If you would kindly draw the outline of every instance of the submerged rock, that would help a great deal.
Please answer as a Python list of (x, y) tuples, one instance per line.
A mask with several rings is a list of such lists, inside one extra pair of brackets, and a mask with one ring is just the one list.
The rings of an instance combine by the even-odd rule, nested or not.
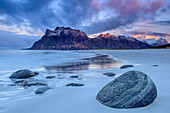
[(20, 85), (23, 86), (28, 86), (26, 87), (35, 86), (47, 86), (47, 84), (46, 83), (36, 82), (31, 82), (25, 81)]
[(53, 89), (51, 87), (47, 86), (46, 87), (42, 87), (37, 89), (34, 93), (37, 94), (42, 94), (46, 92), (48, 90)]
[(35, 76), (34, 72), (31, 71), (26, 69), (22, 69), (24, 70), (19, 70), (13, 73), (9, 78), (21, 79), (25, 79), (30, 77)]
[(84, 86), (84, 84), (76, 83), (70, 83), (65, 86), (76, 86), (77, 87)]
[(38, 75), (40, 73), (38, 72), (34, 72), (35, 75)]
[(131, 67), (135, 67), (132, 65), (124, 65), (119, 68), (121, 69), (130, 68)]
[(9, 86), (16, 86), (16, 84), (8, 84), (10, 85), (6, 85)]
[(152, 65), (152, 67), (158, 67), (158, 65)]
[(122, 109), (143, 107), (148, 105), (152, 103), (155, 99), (157, 96), (157, 90), (155, 85), (151, 79), (144, 73), (139, 71), (130, 71), (125, 73), (109, 83), (101, 89), (97, 95), (96, 99), (101, 103), (107, 106), (114, 108), (118, 108)]
[(56, 76), (47, 76), (46, 79), (49, 79), (56, 78)]
[(116, 75), (115, 73), (107, 72), (108, 73), (104, 73), (102, 74), (110, 77), (112, 77)]

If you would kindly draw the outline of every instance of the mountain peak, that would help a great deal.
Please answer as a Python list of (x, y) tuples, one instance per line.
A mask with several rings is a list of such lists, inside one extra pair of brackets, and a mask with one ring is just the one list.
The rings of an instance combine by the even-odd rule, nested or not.
[(87, 36), (86, 33), (82, 32), (83, 31), (73, 29), (69, 27), (56, 27), (56, 29), (54, 31), (47, 29), (45, 33), (46, 36), (54, 36), (67, 35), (80, 36)]
[[(46, 49), (65, 50), (73, 50), (96, 49), (117, 49), (117, 48), (121, 49), (146, 48), (150, 46), (133, 38), (124, 36), (119, 36), (117, 37), (108, 33), (104, 34), (100, 34), (98, 37), (94, 38), (90, 38), (83, 32), (82, 31), (73, 29), (69, 27), (56, 27), (55, 31), (47, 29), (44, 36), (39, 40), (33, 44), (33, 46), (29, 49)], [(114, 38), (108, 38), (110, 37), (116, 37)]]
[(143, 39), (137, 39), (152, 46), (158, 46), (165, 45), (169, 43), (166, 39), (160, 38), (156, 40), (155, 38), (150, 38), (152, 39), (147, 39), (141, 40)]
[(107, 34), (101, 34), (97, 37), (105, 37), (106, 38), (111, 37), (115, 37), (115, 35), (111, 35), (110, 33), (105, 33)]

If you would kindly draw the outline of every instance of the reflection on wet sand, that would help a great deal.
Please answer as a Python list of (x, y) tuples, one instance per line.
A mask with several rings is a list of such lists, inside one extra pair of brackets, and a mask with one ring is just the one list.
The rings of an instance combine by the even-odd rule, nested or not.
[(54, 72), (61, 73), (72, 73), (72, 71), (85, 70), (95, 70), (99, 69), (112, 68), (116, 68), (120, 67), (123, 63), (124, 62), (120, 60), (116, 60), (112, 58), (111, 59), (109, 55), (103, 55), (99, 54), (95, 57), (80, 59), (82, 61), (76, 62), (66, 63), (66, 64), (54, 66), (44, 66), (46, 70), (50, 73)]

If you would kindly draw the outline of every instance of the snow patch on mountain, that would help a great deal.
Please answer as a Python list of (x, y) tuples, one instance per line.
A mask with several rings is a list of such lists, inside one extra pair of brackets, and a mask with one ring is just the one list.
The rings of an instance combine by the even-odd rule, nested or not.
[(137, 39), (140, 41), (146, 43), (152, 46), (159, 46), (169, 44), (169, 43), (166, 39), (160, 38), (156, 40), (155, 38), (148, 39), (144, 39), (144, 40), (140, 38)]

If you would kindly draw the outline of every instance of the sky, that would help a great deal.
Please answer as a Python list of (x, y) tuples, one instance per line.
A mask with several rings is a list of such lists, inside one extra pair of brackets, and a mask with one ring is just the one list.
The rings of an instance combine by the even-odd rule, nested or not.
[(0, 48), (18, 48), (31, 47), (34, 42), (42, 37), (46, 29), (54, 30), (57, 26), (62, 27), (70, 27), (74, 29), (78, 29), (85, 32), (88, 36), (93, 38), (102, 33), (108, 33), (116, 35), (120, 35), (131, 36), (137, 38), (147, 39), (152, 38), (158, 39), (159, 38), (166, 38), (170, 43), (170, 0), (0, 0)]

